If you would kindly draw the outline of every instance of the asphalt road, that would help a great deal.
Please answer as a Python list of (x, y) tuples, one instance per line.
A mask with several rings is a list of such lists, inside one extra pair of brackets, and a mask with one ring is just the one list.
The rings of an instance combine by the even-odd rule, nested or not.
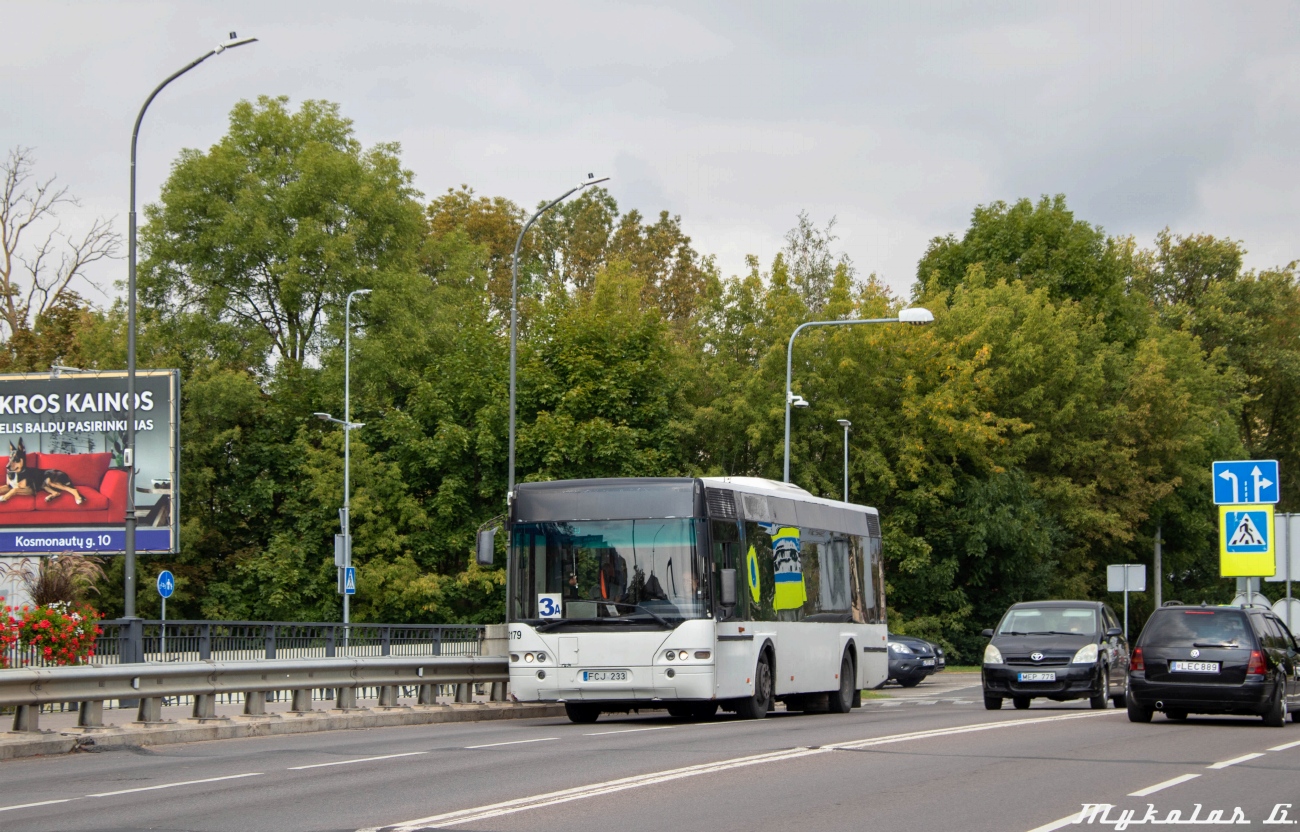
[(1201, 820), (1238, 815), (1258, 829), (1266, 819), (1300, 821), (1300, 724), (1272, 730), (1256, 719), (1200, 719), (1132, 725), (1121, 710), (1090, 711), (1085, 704), (1039, 704), (1027, 711), (985, 712), (975, 690), (939, 682), (867, 703), (848, 715), (775, 714), (755, 723), (725, 717), (703, 724), (684, 723), (653, 712), (575, 726), (562, 719), (452, 724), (248, 739), (10, 761), (0, 764), (0, 830), (330, 830), (451, 828), (479, 832), (538, 830), (648, 832), (703, 830), (1043, 830), (1072, 827), (1084, 803), (1115, 805), (1091, 825), (1123, 829), (1122, 812), (1135, 810), (1128, 829), (1177, 812)]

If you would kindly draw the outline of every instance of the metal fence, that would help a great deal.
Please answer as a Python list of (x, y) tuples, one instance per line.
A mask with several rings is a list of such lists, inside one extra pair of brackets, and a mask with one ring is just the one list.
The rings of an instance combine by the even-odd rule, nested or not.
[(242, 701), (244, 716), (264, 716), (269, 695), (289, 692), (292, 713), (309, 713), (323, 688), (330, 692), (336, 710), (354, 710), (367, 691), (374, 690), (380, 709), (398, 707), (401, 696), (413, 696), (419, 705), (434, 706), (443, 691), (452, 691), (456, 702), (471, 702), (473, 686), (491, 686), (491, 700), (504, 701), (509, 664), (504, 654), (504, 626), (487, 647), (492, 656), (389, 657), (282, 659), (269, 666), (264, 660), (216, 661), (127, 664), (97, 667), (28, 668), (0, 673), (0, 707), (14, 708), (13, 731), (38, 732), (41, 710), (72, 704), (79, 713), (78, 724), (85, 729), (103, 727), (103, 709), (117, 705), (137, 708), (137, 723), (161, 724), (163, 704), (183, 699), (192, 706), (192, 717), (199, 720), (226, 719), (215, 711), (221, 701)]
[[(236, 661), (262, 659), (356, 658), (389, 656), (412, 657), (441, 656), (464, 657), (481, 655), (484, 625), (412, 625), (279, 622), (116, 619), (99, 622), (104, 632), (96, 642), (96, 654), (89, 664), (99, 666), (144, 662)], [(32, 649), (15, 644), (8, 651), (10, 668), (33, 668), (53, 665)]]

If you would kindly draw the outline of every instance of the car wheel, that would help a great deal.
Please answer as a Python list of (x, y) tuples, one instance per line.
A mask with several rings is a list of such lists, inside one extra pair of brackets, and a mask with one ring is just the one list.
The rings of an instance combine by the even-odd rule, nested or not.
[(1109, 670), (1103, 667), (1101, 677), (1101, 684), (1098, 693), (1089, 699), (1091, 709), (1105, 709), (1110, 705), (1109, 701), (1111, 697), (1109, 679)]
[(596, 722), (600, 716), (600, 712), (599, 708), (591, 704), (579, 703), (565, 703), (565, 708), (566, 714), (571, 722), (579, 724), (588, 724)]
[(739, 701), (736, 712), (739, 717), (746, 719), (763, 719), (772, 706), (773, 702), (773, 676), (767, 652), (760, 656), (755, 670), (754, 685), (754, 694)]
[(913, 676), (909, 677), (899, 677), (897, 680), (902, 687), (911, 688), (918, 686), (924, 677), (922, 676)]
[(984, 705), (987, 710), (1001, 710), (1003, 699), (1000, 697), (992, 696), (985, 694), (984, 697)]
[(842, 657), (840, 672), (840, 682), (838, 691), (829, 694), (829, 710), (833, 713), (848, 713), (852, 708), (854, 698), (855, 674), (852, 660), (847, 653)]
[(1274, 695), (1270, 703), (1268, 711), (1262, 716), (1266, 725), (1270, 727), (1284, 727), (1287, 717), (1287, 709), (1284, 688), (1285, 682), (1279, 681), (1276, 686)]
[(1188, 716), (1188, 712), (1186, 710), (1178, 709), (1167, 709), (1163, 712), (1168, 719), (1179, 721), (1186, 720)]
[(1023, 696), (1016, 696), (1012, 698), (1015, 709), (1022, 710), (1028, 709), (1031, 704), (1031, 697)]
[(1129, 721), (1136, 723), (1150, 723), (1153, 715), (1153, 710), (1140, 704), (1133, 696), (1130, 690), (1126, 698), (1126, 704)]

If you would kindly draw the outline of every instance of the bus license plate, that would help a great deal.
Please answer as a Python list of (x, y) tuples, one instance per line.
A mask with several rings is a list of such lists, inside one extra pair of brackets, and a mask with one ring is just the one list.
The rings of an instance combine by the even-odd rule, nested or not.
[(1022, 672), (1018, 674), (1018, 682), (1052, 682), (1056, 681), (1056, 676), (1055, 672)]
[(1177, 672), (1218, 673), (1220, 669), (1220, 662), (1175, 661), (1170, 661), (1170, 671)]
[(629, 672), (624, 670), (606, 671), (598, 671), (584, 670), (582, 673), (582, 681), (587, 682), (621, 682), (628, 681), (629, 677)]

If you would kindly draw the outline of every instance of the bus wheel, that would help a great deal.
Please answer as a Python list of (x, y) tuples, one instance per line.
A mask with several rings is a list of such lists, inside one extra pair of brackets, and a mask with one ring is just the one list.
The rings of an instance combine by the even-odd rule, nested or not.
[(581, 724), (588, 724), (596, 722), (600, 715), (600, 711), (596, 706), (583, 703), (565, 703), (565, 708), (566, 714), (571, 722)]
[(746, 719), (762, 719), (773, 706), (773, 677), (768, 655), (765, 651), (760, 657), (755, 670), (754, 686), (755, 690), (753, 696), (738, 700), (736, 713), (740, 717)]
[(842, 659), (839, 677), (839, 690), (829, 694), (829, 710), (834, 713), (847, 713), (851, 710), (854, 699), (855, 674), (852, 661), (847, 652)]

